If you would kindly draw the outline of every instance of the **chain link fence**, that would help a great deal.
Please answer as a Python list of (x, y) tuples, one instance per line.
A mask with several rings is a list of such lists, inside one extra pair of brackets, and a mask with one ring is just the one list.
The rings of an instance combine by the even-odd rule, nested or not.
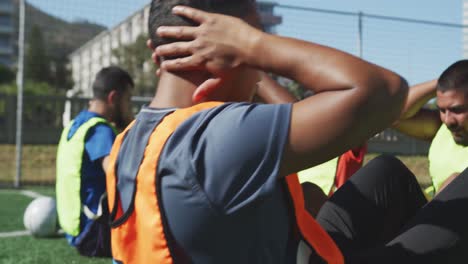
[(397, 72), (406, 78), (410, 84), (414, 84), (437, 78), (446, 67), (463, 57), (463, 30), (465, 26), (461, 23), (457, 24), (434, 21), (419, 20), (408, 18), (391, 17), (359, 12), (343, 12), (335, 10), (328, 10), (285, 5), (278, 5), (274, 11), (283, 17), (282, 24), (276, 27), (280, 34), (326, 45), (342, 50)]
[[(150, 51), (145, 47), (149, 0), (81, 1), (63, 0), (26, 0), (25, 5), (24, 86), (23, 128), (20, 132), (25, 149), (21, 158), (22, 177), (21, 183), (49, 183), (54, 181), (56, 143), (62, 128), (66, 102), (71, 103), (72, 107), (69, 117), (86, 107), (87, 100), (91, 95), (91, 82), (99, 69), (112, 64), (120, 66), (129, 71), (135, 79), (136, 87), (134, 95), (139, 97), (134, 102), (136, 111), (153, 92), (156, 80), (154, 66), (150, 59)], [(279, 4), (259, 1), (258, 6), (265, 29), (273, 33), (319, 43), (337, 48), (393, 70), (404, 76), (412, 84), (435, 78), (450, 64), (462, 58), (462, 37), (463, 25), (382, 16), (373, 14), (345, 12)], [(15, 182), (14, 136), (16, 132), (16, 85), (15, 78), (18, 68), (18, 56), (21, 46), (18, 40), (20, 20), (19, 5), (22, 0), (0, 0), (0, 184), (11, 185)], [(423, 154), (427, 152), (427, 143), (413, 140), (391, 131), (380, 134), (370, 142), (370, 151), (410, 154)]]

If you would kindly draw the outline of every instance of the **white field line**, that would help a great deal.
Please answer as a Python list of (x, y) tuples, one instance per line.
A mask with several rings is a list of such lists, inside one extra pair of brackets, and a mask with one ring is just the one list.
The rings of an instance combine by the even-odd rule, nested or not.
[(36, 198), (44, 196), (36, 192), (28, 190), (23, 190), (19, 192), (21, 193), (19, 194), (22, 194), (26, 196), (32, 198)]
[(0, 189), (0, 193), (5, 193), (20, 194), (34, 199), (35, 198), (42, 197), (43, 195), (39, 193), (29, 190), (4, 190)]
[(1, 232), (0, 234), (0, 238), (4, 238), (15, 237), (25, 236), (30, 235), (30, 232), (26, 230), (21, 230), (23, 231), (17, 231), (5, 232)]

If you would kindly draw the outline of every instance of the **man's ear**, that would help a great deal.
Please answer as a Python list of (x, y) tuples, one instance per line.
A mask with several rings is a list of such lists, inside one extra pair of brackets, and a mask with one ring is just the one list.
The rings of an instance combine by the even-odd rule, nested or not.
[(116, 104), (118, 98), (118, 94), (116, 90), (111, 90), (108, 95), (107, 98), (107, 104), (112, 105)]
[(222, 79), (218, 77), (219, 78), (211, 78), (202, 83), (200, 86), (198, 86), (193, 95), (192, 100), (195, 104), (203, 102), (216, 90), (222, 85), (223, 81)]

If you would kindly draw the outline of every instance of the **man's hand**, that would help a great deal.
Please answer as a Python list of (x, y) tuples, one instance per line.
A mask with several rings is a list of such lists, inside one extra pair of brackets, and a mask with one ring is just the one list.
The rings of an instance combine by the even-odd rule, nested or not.
[(157, 56), (155, 52), (155, 48), (151, 40), (152, 39), (148, 39), (146, 43), (147, 47), (153, 52), (152, 55), (152, 59), (154, 63), (158, 66), (158, 68), (155, 74), (156, 74), (156, 76), (160, 77), (161, 73), (159, 57)]
[(102, 157), (102, 161), (101, 164), (103, 169), (106, 174), (109, 166), (110, 161), (108, 160), (110, 160), (109, 155), (107, 157), (106, 155), (103, 159)]
[[(209, 13), (188, 7), (178, 6), (173, 9), (174, 14), (188, 18), (198, 23), (198, 27), (162, 27), (158, 28), (157, 33), (160, 37), (176, 39), (183, 41), (160, 46), (154, 50), (153, 59), (157, 63), (160, 58), (160, 69), (167, 71), (179, 71), (202, 70), (207, 71), (214, 76), (201, 84), (194, 93), (193, 98), (194, 103), (202, 101), (205, 96), (222, 85), (226, 73), (244, 63), (251, 52), (250, 51), (263, 33), (240, 19), (223, 15)], [(176, 59), (164, 60), (165, 57), (176, 57)], [(150, 42), (148, 47), (152, 47)]]
[(261, 36), (263, 33), (238, 18), (217, 14), (208, 13), (188, 7), (178, 6), (173, 9), (174, 14), (185, 17), (199, 23), (199, 27), (162, 27), (158, 28), (157, 33), (160, 37), (186, 40), (183, 42), (178, 42), (160, 46), (155, 49), (155, 55), (158, 57), (183, 57), (171, 60), (166, 60), (161, 62), (161, 69), (168, 71), (181, 71), (202, 69), (207, 70), (216, 77), (222, 77), (225, 72), (237, 67), (245, 62), (248, 51)]

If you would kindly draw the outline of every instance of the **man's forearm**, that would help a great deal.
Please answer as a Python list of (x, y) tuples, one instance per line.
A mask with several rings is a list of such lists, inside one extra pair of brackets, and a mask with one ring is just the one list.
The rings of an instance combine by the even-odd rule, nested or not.
[(248, 56), (246, 56), (246, 63), (252, 66), (284, 76), (291, 78), (299, 82), (315, 93), (320, 93), (326, 91), (330, 91), (345, 90), (359, 87), (363, 89), (384, 88), (389, 86), (389, 82), (393, 82), (394, 86), (399, 86), (400, 81), (399, 76), (375, 65), (366, 62), (354, 56), (338, 50), (324, 46), (299, 40), (281, 37), (262, 33), (261, 37), (253, 37), (254, 44), (250, 44)]
[(274, 80), (266, 73), (262, 73), (262, 78), (258, 85), (257, 95), (266, 103), (271, 104), (295, 103), (297, 100), (287, 89), (283, 87)]
[(422, 108), (430, 99), (436, 96), (437, 79), (416, 85), (410, 88), (408, 96), (401, 117), (393, 124), (393, 128), (397, 129), (400, 132), (419, 139), (430, 141), (434, 138), (441, 124), (441, 121), (438, 112), (437, 112)]
[(403, 112), (401, 119), (408, 119), (414, 116), (428, 101), (436, 96), (437, 79), (430, 81), (426, 82), (410, 87), (408, 96)]

